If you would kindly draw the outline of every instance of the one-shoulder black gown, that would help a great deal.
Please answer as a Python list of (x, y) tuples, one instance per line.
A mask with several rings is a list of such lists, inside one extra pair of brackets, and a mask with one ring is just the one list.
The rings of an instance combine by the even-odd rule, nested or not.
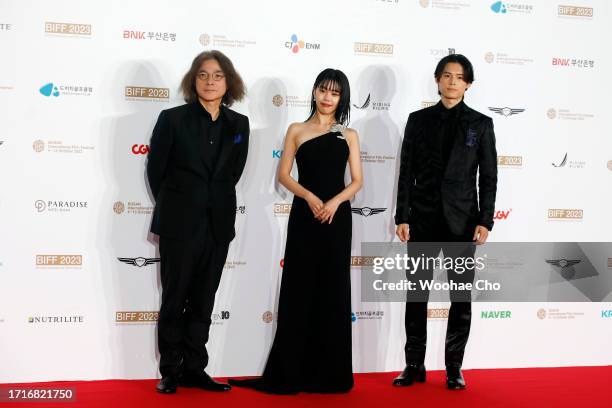
[[(331, 224), (321, 224), (314, 216), (305, 200), (295, 196), (289, 218), (279, 302), (277, 330), (264, 372), (262, 377), (245, 380), (230, 380), (231, 385), (244, 386), (271, 393), (289, 394), (303, 391), (324, 393), (347, 392), (353, 387), (352, 365), (350, 264), (352, 224), (350, 203), (346, 201), (339, 206)], [(298, 182), (325, 202), (345, 189), (344, 178), (349, 152), (347, 143), (340, 132), (330, 132), (304, 142), (298, 149), (295, 156), (299, 175)]]

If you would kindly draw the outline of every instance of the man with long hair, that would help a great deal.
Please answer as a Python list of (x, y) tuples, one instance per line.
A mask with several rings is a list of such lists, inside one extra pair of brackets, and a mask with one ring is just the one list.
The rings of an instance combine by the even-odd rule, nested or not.
[(175, 393), (178, 385), (214, 391), (227, 391), (231, 386), (214, 381), (204, 370), (208, 362), (208, 354), (206, 348), (215, 296), (226, 259), (229, 245), (235, 235), (236, 199), (235, 186), (242, 174), (247, 158), (249, 135), (249, 122), (247, 117), (228, 108), (235, 102), (242, 99), (245, 94), (244, 84), (229, 58), (219, 51), (204, 51), (195, 57), (181, 84), (186, 104), (161, 112), (152, 134), (147, 166), (148, 181), (155, 200), (155, 206), (151, 231), (159, 236), (159, 247), (161, 262), (162, 297), (158, 323), (158, 344), (162, 379), (156, 387), (159, 393)]

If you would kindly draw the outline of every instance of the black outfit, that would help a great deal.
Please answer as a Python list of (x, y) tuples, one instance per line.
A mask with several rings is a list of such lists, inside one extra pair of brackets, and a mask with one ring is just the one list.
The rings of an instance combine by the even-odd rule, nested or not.
[[(436, 213), (441, 209), (450, 229), (454, 234), (462, 235), (467, 228), (473, 225), (482, 225), (492, 230), (497, 181), (497, 157), (492, 119), (470, 108), (463, 101), (448, 111), (440, 102), (436, 105), (411, 113), (406, 126), (402, 147), (395, 224), (408, 223), (412, 229), (425, 230), (428, 223), (438, 218)], [(440, 152), (441, 140), (449, 140), (443, 145), (450, 148), (446, 162)], [(477, 193), (477, 172), (479, 172)]]
[[(348, 391), (353, 387), (352, 364), (350, 260), (351, 250), (352, 221), (350, 204), (347, 200), (339, 206), (331, 224), (322, 224), (315, 218), (306, 201), (298, 197), (294, 197), (288, 223), (287, 237), (279, 301), (277, 330), (262, 378), (244, 380), (230, 380), (230, 384), (251, 387), (264, 392), (287, 394), (303, 391), (327, 393)], [(331, 132), (305, 141), (298, 149), (295, 157), (299, 173), (299, 183), (325, 202), (344, 190), (344, 176), (349, 153), (348, 145), (339, 132)]]
[[(442, 103), (412, 113), (407, 122), (402, 148), (395, 220), (396, 224), (408, 223), (410, 228), (409, 253), (435, 257), (442, 251), (445, 257), (473, 256), (476, 247), (472, 243), (475, 227), (480, 224), (490, 230), (493, 226), (493, 217), (497, 184), (497, 157), (492, 119), (468, 107), (462, 102), (450, 109), (446, 109)], [(469, 293), (452, 293), (446, 337), (445, 359), (447, 367), (460, 367), (469, 334), (471, 319), (471, 306)], [(405, 350), (407, 365), (421, 365), (425, 357), (428, 293), (424, 292), (421, 299), (410, 299), (406, 304), (405, 324), (407, 339)], [(474, 273), (472, 269), (460, 274), (449, 271), (449, 279), (465, 283), (474, 281)], [(431, 279), (433, 270), (419, 270), (416, 275), (407, 275), (409, 279)], [(418, 245), (419, 242), (439, 242), (441, 245)], [(442, 245), (447, 242), (467, 243), (463, 245)], [(475, 185), (478, 171), (478, 193)]]
[(161, 112), (152, 134), (147, 166), (149, 184), (156, 201), (151, 230), (160, 236), (159, 246), (161, 261), (162, 298), (158, 324), (158, 344), (160, 355), (160, 371), (163, 376), (179, 376), (183, 370), (191, 372), (202, 372), (208, 362), (206, 347), (215, 295), (221, 277), (230, 241), (235, 237), (236, 196), (235, 187), (245, 166), (248, 148), (249, 124), (247, 117), (222, 106), (215, 122), (198, 101)]

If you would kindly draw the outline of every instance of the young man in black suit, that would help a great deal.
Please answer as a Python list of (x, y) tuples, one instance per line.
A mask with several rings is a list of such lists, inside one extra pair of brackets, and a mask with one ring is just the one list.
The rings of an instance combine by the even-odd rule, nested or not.
[[(464, 102), (464, 94), (474, 80), (473, 66), (464, 55), (452, 54), (439, 61), (434, 74), (441, 100), (436, 105), (411, 113), (406, 126), (402, 147), (395, 220), (397, 235), (402, 242), (409, 241), (408, 251), (418, 256), (422, 254), (434, 257), (442, 250), (445, 257), (457, 254), (457, 246), (443, 243), (472, 242), (483, 245), (492, 229), (497, 185), (497, 157), (492, 119), (468, 107)], [(451, 293), (451, 306), (449, 312), (445, 348), (446, 380), (448, 389), (465, 389), (465, 382), (460, 369), (469, 334), (471, 319), (471, 306), (469, 293)], [(397, 386), (409, 386), (415, 381), (425, 382), (425, 358), (428, 292), (424, 292), (422, 297), (410, 299), (406, 303), (405, 326), (407, 338), (405, 348), (406, 368), (392, 383)], [(449, 280), (471, 283), (474, 278), (474, 268), (461, 273), (448, 270)], [(421, 279), (431, 279), (434, 270), (422, 270), (415, 275)], [(475, 248), (473, 244), (466, 244), (461, 255), (473, 256)], [(413, 242), (441, 243), (420, 245)]]
[(159, 393), (175, 393), (178, 385), (195, 387), (215, 391), (227, 391), (231, 386), (214, 381), (204, 370), (209, 360), (205, 345), (208, 339), (215, 296), (226, 259), (229, 245), (235, 235), (236, 199), (235, 186), (242, 174), (247, 158), (249, 135), (249, 122), (247, 117), (228, 108), (234, 101), (242, 99), (245, 93), (244, 84), (228, 58), (219, 51), (213, 50), (198, 54), (182, 81), (181, 87), (187, 104), (162, 111), (153, 131), (147, 165), (147, 176), (155, 201), (151, 231), (159, 236), (161, 271), (162, 297), (158, 323), (158, 343), (162, 378), (157, 387)]

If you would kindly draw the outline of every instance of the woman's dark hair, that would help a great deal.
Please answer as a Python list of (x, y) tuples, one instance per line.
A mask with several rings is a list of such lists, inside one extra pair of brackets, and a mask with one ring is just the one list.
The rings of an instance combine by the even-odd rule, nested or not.
[(451, 54), (442, 58), (438, 63), (435, 70), (434, 75), (436, 80), (439, 81), (444, 69), (448, 63), (457, 63), (461, 65), (463, 69), (463, 79), (466, 83), (470, 84), (474, 82), (474, 72), (473, 67), (471, 63), (468, 58), (461, 54)]
[(184, 96), (184, 100), (188, 103), (192, 103), (198, 101), (198, 97), (195, 86), (195, 82), (200, 68), (203, 62), (212, 59), (216, 60), (224, 74), (227, 86), (227, 90), (222, 99), (222, 103), (227, 106), (231, 106), (236, 101), (242, 100), (246, 93), (244, 83), (241, 77), (235, 69), (230, 59), (224, 54), (217, 50), (203, 51), (195, 57), (188, 72), (184, 76), (181, 82), (181, 91)]
[(333, 90), (337, 90), (340, 94), (340, 99), (335, 114), (336, 123), (347, 126), (350, 120), (350, 88), (348, 79), (342, 71), (330, 68), (327, 68), (320, 73), (315, 80), (312, 90), (311, 97), (311, 107), (309, 117), (305, 120), (308, 120), (314, 116), (316, 112), (316, 103), (314, 95), (316, 90), (321, 87)]

